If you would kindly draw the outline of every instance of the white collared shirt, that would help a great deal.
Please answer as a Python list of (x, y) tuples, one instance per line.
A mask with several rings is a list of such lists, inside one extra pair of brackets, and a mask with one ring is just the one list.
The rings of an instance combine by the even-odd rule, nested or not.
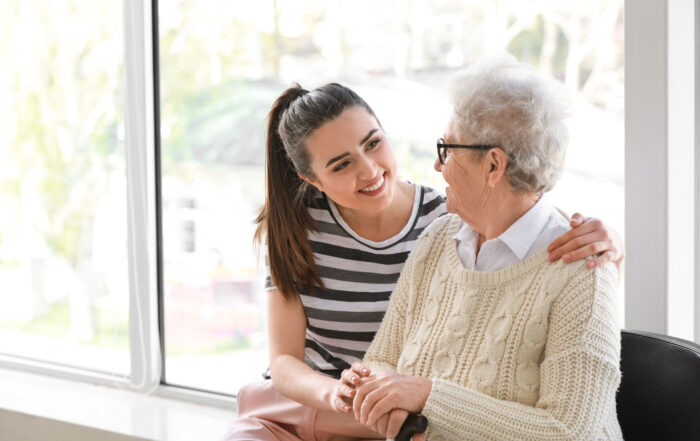
[(570, 229), (569, 221), (565, 215), (548, 202), (544, 194), (537, 203), (498, 237), (486, 241), (482, 244), (477, 256), (478, 233), (464, 221), (454, 238), (456, 242), (458, 254), (465, 268), (474, 271), (495, 271), (505, 268), (529, 257), (544, 249), (555, 239)]

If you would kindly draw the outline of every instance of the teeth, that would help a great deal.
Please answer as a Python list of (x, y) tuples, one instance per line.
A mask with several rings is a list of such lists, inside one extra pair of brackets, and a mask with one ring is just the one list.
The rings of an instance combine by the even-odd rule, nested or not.
[(376, 190), (381, 187), (381, 186), (384, 182), (384, 176), (382, 175), (379, 181), (375, 184), (373, 186), (367, 187), (361, 190), (363, 192), (370, 192)]

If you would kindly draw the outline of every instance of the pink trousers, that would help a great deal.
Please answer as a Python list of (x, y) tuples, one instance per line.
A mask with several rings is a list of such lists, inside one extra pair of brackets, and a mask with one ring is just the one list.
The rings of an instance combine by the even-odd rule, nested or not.
[(351, 415), (344, 415), (331, 411), (322, 411), (299, 403), (283, 396), (276, 391), (270, 379), (244, 385), (237, 396), (238, 419), (232, 423), (226, 435), (221, 441), (251, 441), (255, 440), (272, 441), (345, 441), (367, 439), (380, 439), (380, 435), (355, 422)]

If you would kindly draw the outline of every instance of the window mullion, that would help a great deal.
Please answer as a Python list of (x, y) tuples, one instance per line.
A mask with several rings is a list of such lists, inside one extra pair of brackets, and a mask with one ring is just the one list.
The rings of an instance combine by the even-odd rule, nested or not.
[(667, 1), (648, 0), (628, 1), (625, 5), (625, 223), (627, 255), (625, 269), (625, 327), (630, 328), (665, 333), (667, 328), (668, 230), (667, 214), (668, 202), (668, 121), (667, 58), (668, 54), (667, 37)]
[(148, 390), (160, 384), (160, 349), (158, 331), (156, 243), (155, 186), (154, 108), (151, 17), (151, 4), (145, 0), (124, 0), (126, 97), (125, 102), (126, 145), (128, 250), (129, 254), (129, 325), (132, 385), (138, 390)]

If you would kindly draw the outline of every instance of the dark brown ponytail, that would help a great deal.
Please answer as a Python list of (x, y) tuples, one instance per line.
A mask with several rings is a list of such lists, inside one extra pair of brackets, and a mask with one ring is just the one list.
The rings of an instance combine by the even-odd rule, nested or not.
[(308, 240), (308, 231), (316, 231), (316, 226), (308, 210), (312, 187), (298, 175), (314, 178), (305, 141), (313, 132), (327, 122), (336, 118), (347, 108), (358, 106), (364, 108), (374, 117), (373, 112), (366, 102), (350, 89), (335, 83), (331, 83), (308, 92), (297, 85), (288, 89), (275, 101), (268, 117), (266, 156), (266, 201), (256, 220), (258, 225), (254, 240), (261, 245), (266, 234), (270, 272), (273, 285), (288, 299), (298, 296), (300, 288), (312, 294), (316, 285), (323, 287), (315, 262), (314, 254)]

